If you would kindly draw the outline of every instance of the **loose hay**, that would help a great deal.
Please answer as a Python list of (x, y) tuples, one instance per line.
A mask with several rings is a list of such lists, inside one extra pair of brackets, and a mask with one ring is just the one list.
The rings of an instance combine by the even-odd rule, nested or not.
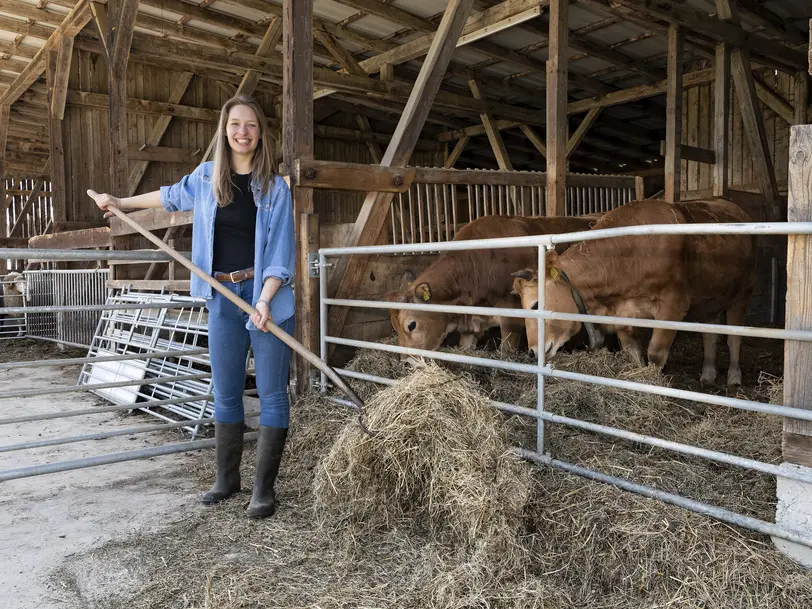
[[(500, 414), (486, 405), (486, 397), (510, 401), (502, 391), (531, 406), (535, 403), (535, 377), (456, 366), (428, 364), (413, 371), (404, 381), (367, 398), (369, 425), (381, 434), (370, 440), (354, 426), (352, 414), (312, 395), (293, 407), (291, 437), (279, 480), (280, 511), (271, 521), (249, 522), (242, 515), (247, 495), (197, 514), (159, 534), (109, 546), (103, 552), (142, 550), (142, 563), (151, 565), (153, 574), (138, 593), (104, 604), (111, 609), (280, 607), (339, 608), (375, 607), (600, 609), (707, 608), (798, 609), (812, 606), (812, 575), (775, 551), (769, 539), (669, 505), (553, 470), (515, 462), (505, 451), (512, 444), (526, 445), (534, 440), (535, 422)], [(728, 409), (676, 402), (653, 396), (552, 380), (547, 383), (548, 410), (780, 463), (780, 419)], [(775, 487), (770, 477), (550, 424), (547, 443), (554, 456), (770, 520), (774, 514)], [(663, 377), (629, 364), (622, 354), (566, 355), (556, 366), (581, 372), (684, 387), (685, 376)], [(375, 353), (373, 361), (351, 363), (355, 370), (377, 374), (392, 364), (392, 355)], [(766, 382), (743, 389), (743, 394), (758, 399), (768, 388)], [(207, 457), (202, 489), (212, 482), (211, 457)]]
[(378, 392), (366, 405), (367, 423), (377, 434), (370, 438), (352, 423), (347, 425), (316, 472), (314, 492), (315, 505), (322, 524), (346, 533), (351, 526), (363, 534), (407, 526), (427, 529), (433, 537), (467, 547), (499, 546), (501, 560), (509, 560), (507, 553), (514, 551), (516, 531), (529, 490), (528, 468), (509, 452), (509, 440), (499, 415), (468, 379), (456, 376), (431, 362), (420, 366), (395, 385)]

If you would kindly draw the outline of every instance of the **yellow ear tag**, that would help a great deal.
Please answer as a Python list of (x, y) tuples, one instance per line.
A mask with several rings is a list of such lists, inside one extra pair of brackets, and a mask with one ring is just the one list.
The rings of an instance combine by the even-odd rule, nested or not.
[(550, 276), (551, 279), (555, 280), (559, 277), (560, 273), (555, 267), (551, 267), (549, 272)]
[(424, 301), (428, 301), (430, 299), (430, 295), (427, 289), (423, 293), (423, 299)]

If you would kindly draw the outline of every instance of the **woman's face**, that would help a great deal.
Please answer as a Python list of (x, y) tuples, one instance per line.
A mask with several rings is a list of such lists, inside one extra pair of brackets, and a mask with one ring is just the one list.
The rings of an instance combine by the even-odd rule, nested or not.
[(242, 154), (253, 154), (259, 144), (260, 138), (260, 127), (255, 111), (249, 107), (244, 105), (236, 105), (229, 112), (226, 126), (227, 138), (230, 147), (235, 153)]

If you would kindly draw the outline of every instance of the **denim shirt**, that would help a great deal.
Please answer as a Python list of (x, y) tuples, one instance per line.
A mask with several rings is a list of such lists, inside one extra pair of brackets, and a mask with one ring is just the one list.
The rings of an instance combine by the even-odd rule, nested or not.
[[(255, 306), (266, 278), (273, 277), (280, 279), (282, 284), (270, 302), (271, 319), (277, 325), (294, 315), (294, 297), (292, 287), (295, 262), (295, 235), (291, 194), (287, 185), (281, 177), (275, 175), (273, 187), (265, 195), (261, 195), (261, 186), (253, 180), (251, 186), (257, 208), (254, 267), (255, 271), (252, 306)], [(212, 184), (213, 162), (206, 162), (172, 186), (160, 187), (161, 205), (167, 212), (193, 211), (192, 262), (211, 276), (212, 270), (214, 235), (214, 223), (217, 207)], [(192, 273), (191, 282), (191, 296), (208, 299), (212, 298), (212, 287)], [(246, 326), (250, 330), (257, 330), (250, 318)]]

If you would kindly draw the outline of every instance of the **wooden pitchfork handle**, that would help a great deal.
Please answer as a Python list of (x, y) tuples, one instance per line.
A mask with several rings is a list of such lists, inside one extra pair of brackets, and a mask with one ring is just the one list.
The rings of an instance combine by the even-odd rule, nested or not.
[[(203, 280), (250, 316), (259, 313), (256, 309), (212, 277), (142, 226), (117, 207), (109, 206), (108, 210), (163, 251)], [(264, 327), (322, 372), (340, 388), (356, 406), (359, 414), (359, 424), (364, 431), (371, 434), (362, 421), (364, 414), (364, 404), (360, 397), (354, 392), (334, 370), (299, 342), (268, 319)]]

